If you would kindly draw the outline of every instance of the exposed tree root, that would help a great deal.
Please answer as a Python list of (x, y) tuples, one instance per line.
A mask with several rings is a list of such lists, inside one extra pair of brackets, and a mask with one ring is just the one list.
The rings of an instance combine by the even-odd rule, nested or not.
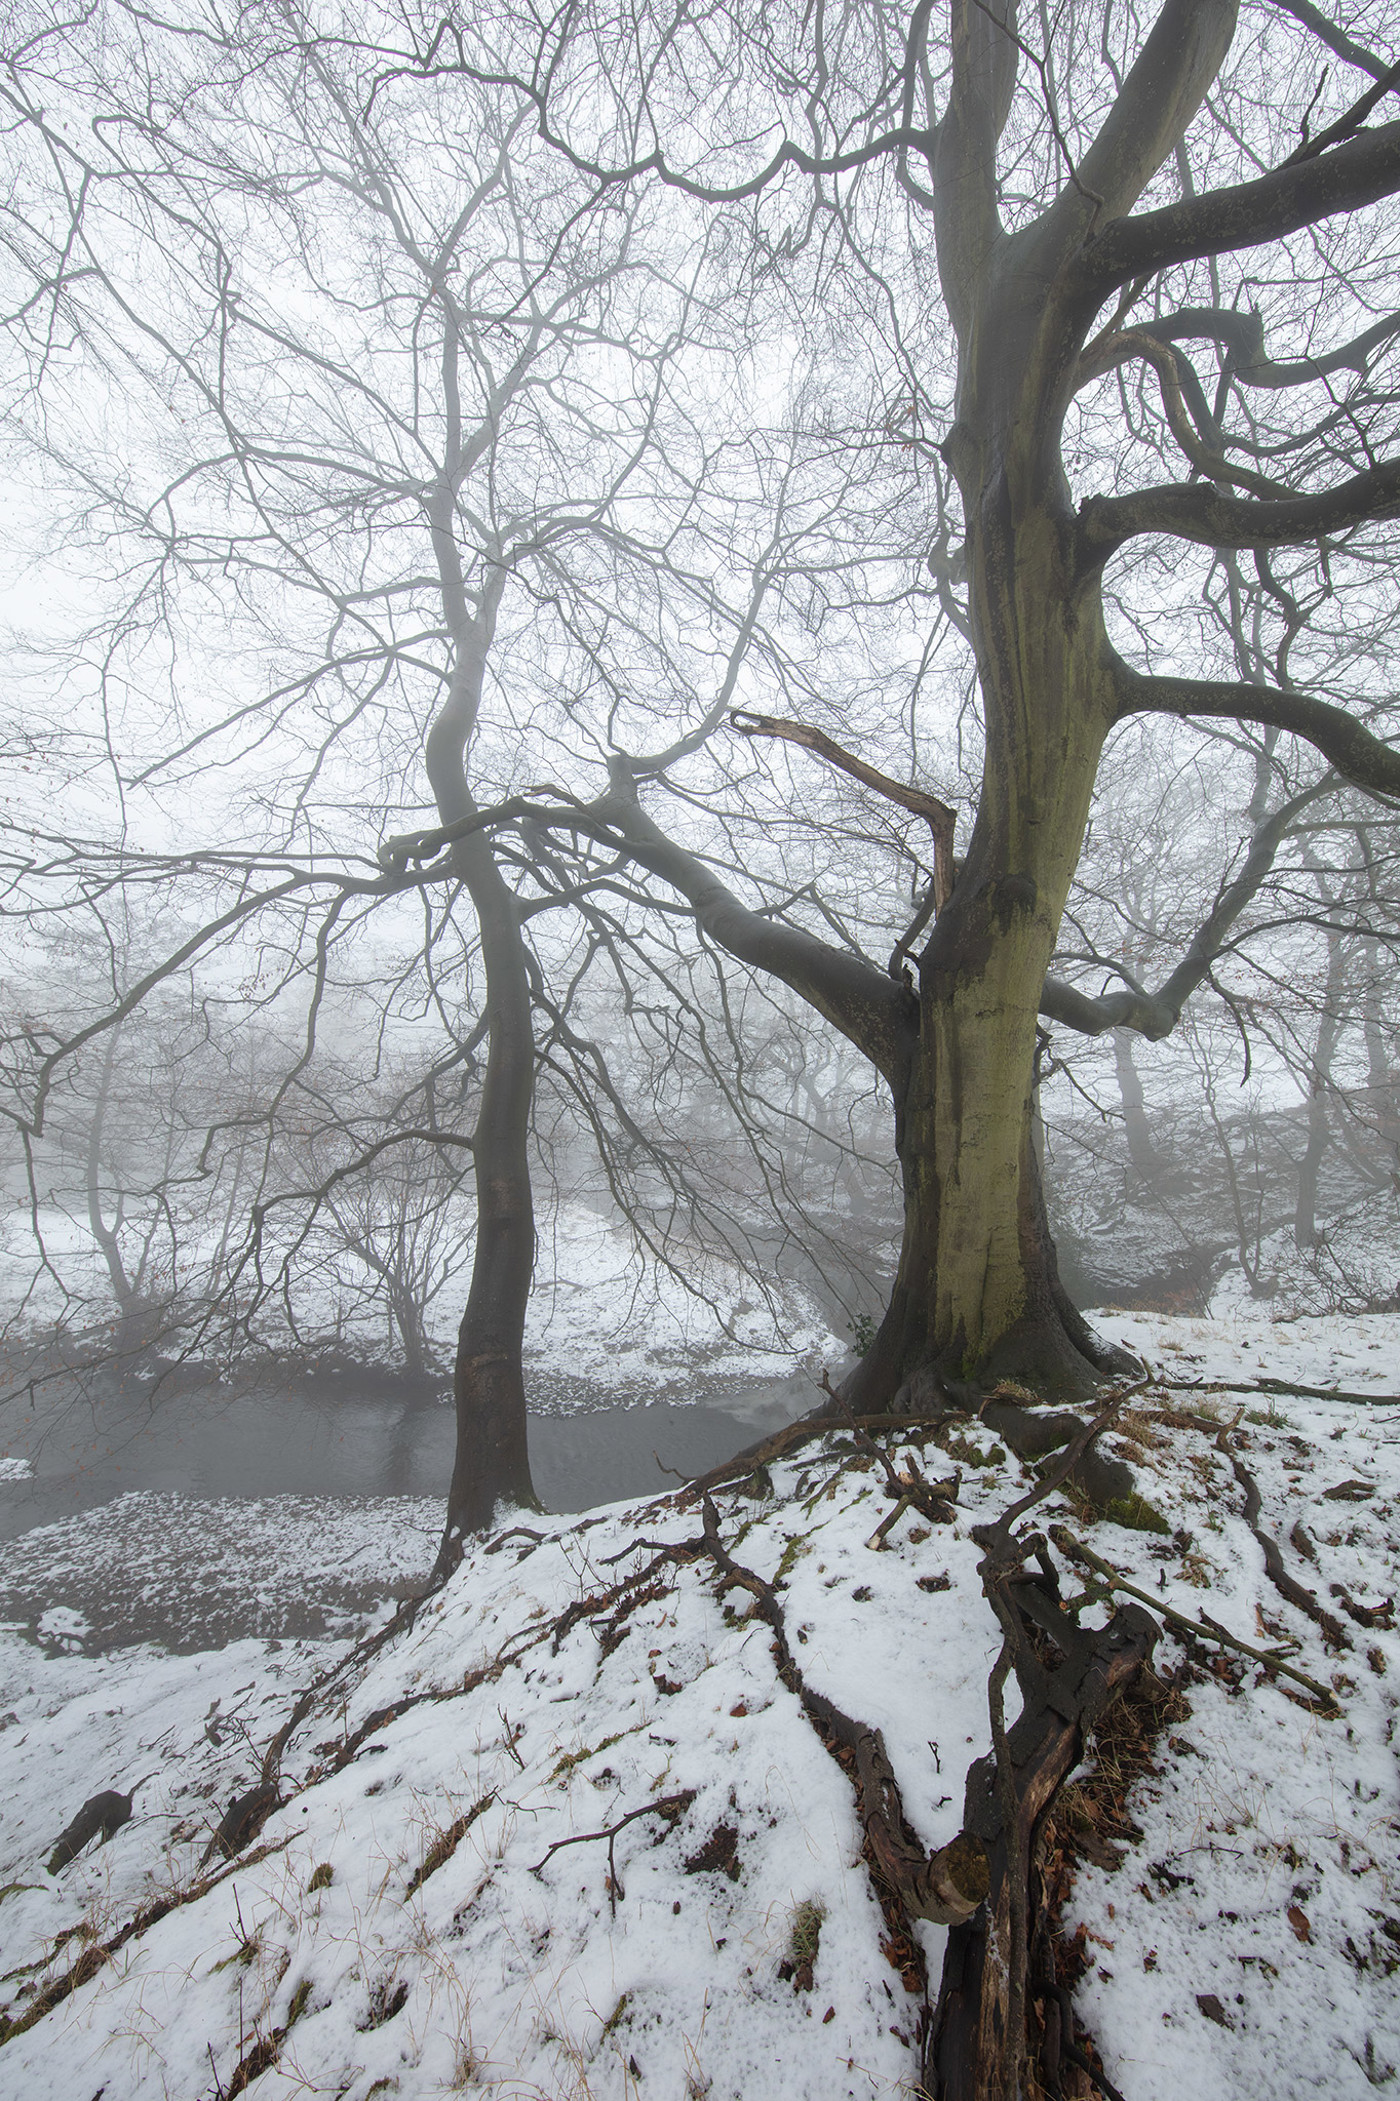
[(1279, 1593), (1318, 1625), (1329, 1648), (1336, 1650), (1351, 1648), (1350, 1638), (1334, 1615), (1326, 1610), (1306, 1587), (1296, 1581), (1285, 1568), (1278, 1542), (1258, 1524), (1262, 1500), (1256, 1479), (1233, 1449), (1234, 1425), (1220, 1429), (1215, 1440), (1217, 1447), (1230, 1461), (1237, 1481), (1245, 1493), (1245, 1521), (1261, 1549), (1268, 1575)]
[[(986, 1903), (968, 1922), (952, 1927), (923, 2076), (925, 2091), (937, 2101), (1008, 2101), (1024, 2092), (1029, 2018), (1036, 1996), (1058, 2010), (1058, 2028), (1047, 2022), (1040, 2041), (1043, 2059), (1053, 2049), (1052, 2079), (1074, 2042), (1045, 1955), (1026, 1923), (1043, 1915), (1044, 1903), (1036, 1859), (1044, 1818), (1083, 1751), (1087, 1734), (1118, 1696), (1137, 1679), (1153, 1650), (1159, 1631), (1147, 1612), (1130, 1603), (1095, 1634), (1078, 1630), (1047, 1580), (1001, 1569), (988, 1577), (1002, 1590), (1007, 1619), (1017, 1630), (1008, 1640), (1025, 1704), (1021, 1716), (1004, 1736), (1002, 1753), (977, 1760), (968, 1772), (963, 1827), (987, 1849), (991, 1886)], [(1049, 1621), (1063, 1661), (1051, 1669), (1043, 1662), (1031, 1635)]]
[(854, 1720), (806, 1682), (788, 1644), (784, 1614), (775, 1586), (735, 1561), (720, 1539), (716, 1508), (708, 1495), (704, 1499), (704, 1544), (720, 1572), (720, 1591), (742, 1587), (754, 1600), (751, 1610), (772, 1628), (775, 1665), (783, 1682), (796, 1695), (824, 1743), (854, 1782), (867, 1855), (886, 1904), (887, 1922), (905, 1939), (910, 1918), (949, 1923), (971, 1917), (987, 1891), (987, 1869), (980, 1844), (964, 1832), (931, 1855), (922, 1847), (905, 1814), (901, 1794), (879, 1730)]

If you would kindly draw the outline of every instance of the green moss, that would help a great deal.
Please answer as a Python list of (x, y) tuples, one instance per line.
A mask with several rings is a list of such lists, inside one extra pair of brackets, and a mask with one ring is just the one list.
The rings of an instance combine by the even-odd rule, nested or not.
[(788, 1956), (780, 1966), (779, 1975), (792, 1983), (795, 1991), (808, 1992), (813, 1988), (815, 1962), (818, 1954), (821, 1930), (826, 1914), (825, 1906), (816, 1901), (806, 1898), (794, 1908), (790, 1920)]
[(550, 1779), (556, 1779), (567, 1774), (590, 1759), (618, 1743), (626, 1732), (618, 1732), (604, 1738), (594, 1747), (585, 1747), (576, 1752), (562, 1755), (551, 1772)]
[(1157, 1509), (1139, 1493), (1135, 1492), (1126, 1497), (1111, 1499), (1102, 1511), (1105, 1521), (1117, 1524), (1127, 1529), (1170, 1536), (1171, 1526)]
[(809, 1550), (807, 1540), (803, 1535), (795, 1534), (788, 1536), (774, 1579), (775, 1587), (780, 1586), (785, 1582), (799, 1558)]

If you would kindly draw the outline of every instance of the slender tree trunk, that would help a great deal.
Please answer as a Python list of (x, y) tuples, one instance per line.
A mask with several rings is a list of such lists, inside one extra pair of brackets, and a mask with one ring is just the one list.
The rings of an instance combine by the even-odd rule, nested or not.
[(459, 843), (456, 859), (476, 910), (481, 933), (490, 1031), (474, 1144), (477, 1227), (471, 1283), (459, 1332), (454, 1374), (457, 1438), (443, 1547), (446, 1558), (458, 1558), (465, 1535), (490, 1527), (496, 1506), (504, 1501), (539, 1509), (529, 1469), (522, 1349), (535, 1249), (528, 1137), (533, 1085), (534, 1041), (525, 961), (514, 898), (481, 834)]
[(1323, 1005), (1313, 1057), (1310, 1062), (1306, 1144), (1298, 1172), (1294, 1244), (1302, 1251), (1316, 1246), (1318, 1239), (1316, 1216), (1319, 1176), (1329, 1137), (1329, 1101), (1332, 1090), (1332, 1063), (1339, 1031), (1344, 970), (1343, 937), (1335, 928), (1328, 931), (1328, 964)]
[(1131, 1164), (1145, 1182), (1152, 1183), (1158, 1175), (1159, 1165), (1146, 1112), (1145, 1097), (1133, 1054), (1131, 1033), (1124, 1028), (1113, 1031), (1116, 1072), (1120, 1095), (1126, 1136)]
[(1382, 1019), (1383, 993), (1390, 976), (1382, 964), (1380, 944), (1371, 939), (1366, 946), (1366, 984), (1363, 1028), (1367, 1059), (1369, 1119), (1381, 1145), (1383, 1165), (1380, 1178), (1384, 1186), (1400, 1196), (1400, 1096), (1387, 1052)]
[(142, 1348), (147, 1307), (127, 1271), (117, 1231), (106, 1223), (101, 1174), (102, 1148), (113, 1073), (121, 1031), (116, 1026), (108, 1032), (88, 1136), (86, 1155), (86, 1193), (89, 1227), (105, 1265), (119, 1312), (113, 1336), (113, 1354), (120, 1369), (130, 1369), (128, 1360)]
[[(489, 1038), (473, 1146), (476, 1201), (476, 1236), (471, 1280), (455, 1360), (456, 1449), (438, 1571), (455, 1566), (468, 1535), (489, 1528), (500, 1503), (539, 1508), (529, 1469), (522, 1351), (535, 1248), (528, 1142), (534, 1079), (534, 1038), (525, 951), (514, 893), (503, 878), (484, 832), (459, 838), (452, 849), (454, 871), (468, 892), (480, 930)], [(506, 574), (498, 568), (472, 616), (467, 613), (446, 514), (435, 530), (457, 656), (449, 695), (426, 740), (426, 766), (442, 823), (450, 826), (477, 813), (466, 774), (466, 758), (478, 715), (486, 658)]]

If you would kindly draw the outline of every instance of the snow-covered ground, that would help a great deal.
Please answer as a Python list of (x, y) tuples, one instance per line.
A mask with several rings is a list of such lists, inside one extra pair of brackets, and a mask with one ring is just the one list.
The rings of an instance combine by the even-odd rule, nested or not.
[[(81, 1629), (0, 1638), (0, 1919), (10, 2031), (0, 2050), (0, 2093), (43, 2100), (388, 2094), (739, 2101), (914, 2094), (925, 1991), (915, 1965), (892, 1966), (847, 1779), (776, 1672), (769, 1631), (742, 1590), (719, 1597), (695, 1507), (664, 1498), (504, 1534), (477, 1551), (410, 1630), (358, 1660), (346, 1641), (251, 1642), (180, 1658), (140, 1646), (97, 1655), (69, 1652)], [(1285, 1380), (1397, 1397), (1394, 1409), (1245, 1392), (1152, 1392), (1136, 1400), (1118, 1441), (1170, 1535), (1093, 1522), (1057, 1499), (1045, 1509), (1160, 1602), (1270, 1648), (1336, 1690), (1337, 1718), (1319, 1717), (1253, 1664), (1216, 1673), (1209, 1646), (1161, 1642), (1158, 1669), (1189, 1664), (1181, 1714), (1127, 1804), (1136, 1829), (1117, 1868), (1081, 1863), (1065, 1923), (1092, 1956), (1075, 2004), (1128, 2101), (1365, 2096), (1400, 2082), (1400, 1782), (1392, 1737), (1400, 1689), (1400, 1644), (1387, 1603), (1400, 1592), (1400, 1317), (1281, 1325), (1241, 1313), (1229, 1326), (1136, 1315), (1100, 1320), (1175, 1382)], [(794, 1655), (808, 1683), (883, 1732), (911, 1823), (930, 1848), (960, 1828), (966, 1766), (989, 1746), (986, 1682), (999, 1642), (968, 1532), (1029, 1485), (1021, 1468), (976, 1465), (990, 1442), (974, 1434), (961, 1445), (962, 1497), (953, 1526), (899, 1519), (884, 1551), (867, 1543), (890, 1504), (879, 1472), (839, 1434), (771, 1466), (771, 1493), (718, 1493), (720, 1533), (737, 1560), (777, 1582)], [(235, 1862), (200, 1865), (219, 1815), (255, 1781), (266, 1745), (318, 1673), (326, 1679), (283, 1754), (282, 1803)], [(1337, 1616), (1348, 1646), (1338, 1649), (1270, 1583), (1231, 1462), (1209, 1424), (1244, 1412), (1237, 1444), (1290, 1573)], [(134, 1793), (132, 1820), (51, 1878), (44, 1861), (82, 1801), (106, 1787)], [(247, 1584), (277, 1586), (310, 1534), (270, 1518), (249, 1545)], [(129, 1525), (112, 1577), (140, 1590), (159, 1547), (156, 1523)], [(936, 1993), (945, 1932), (915, 1927), (930, 1991)], [(354, 1514), (327, 1512), (326, 1541), (350, 1542)], [(330, 1545), (306, 1562), (313, 1587), (336, 1562)], [(954, 1462), (928, 1444), (921, 1462), (935, 1476)]]
[[(539, 1212), (537, 1270), (525, 1337), (526, 1364), (540, 1406), (556, 1411), (598, 1406), (601, 1397), (643, 1399), (680, 1389), (701, 1376), (709, 1388), (782, 1377), (800, 1363), (816, 1364), (842, 1356), (849, 1337), (835, 1334), (811, 1294), (774, 1274), (748, 1275), (733, 1260), (678, 1242), (671, 1267), (639, 1254), (636, 1237), (620, 1213), (603, 1214), (584, 1202), (563, 1202)], [(48, 1267), (39, 1268), (28, 1209), (0, 1216), (0, 1316), (11, 1339), (42, 1341), (56, 1324), (93, 1332), (113, 1318), (112, 1288), (86, 1225), (54, 1206), (44, 1206), (37, 1217)], [(347, 1250), (321, 1249), (314, 1240), (297, 1261), (286, 1299), (274, 1288), (252, 1321), (254, 1343), (313, 1356), (318, 1348), (350, 1350), (396, 1366), (403, 1356), (362, 1263)], [(425, 1315), (428, 1338), (449, 1366), (466, 1281), (438, 1293)], [(197, 1277), (214, 1253), (213, 1239), (192, 1234), (183, 1274)], [(456, 1248), (458, 1273), (471, 1249), (471, 1221), (464, 1216)], [(218, 1332), (198, 1341), (198, 1353), (218, 1352)], [(263, 1259), (266, 1276), (276, 1272), (275, 1250)], [(295, 1336), (284, 1317), (288, 1303), (296, 1314)]]

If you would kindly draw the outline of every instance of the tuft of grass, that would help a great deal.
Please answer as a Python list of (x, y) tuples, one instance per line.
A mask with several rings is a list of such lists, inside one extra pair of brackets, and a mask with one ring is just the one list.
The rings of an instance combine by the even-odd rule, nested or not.
[(308, 1894), (330, 1886), (334, 1878), (334, 1872), (330, 1863), (321, 1863), (314, 1868), (307, 1885)]
[(619, 1997), (617, 2002), (604, 2024), (601, 2033), (603, 2038), (611, 2036), (617, 2029), (625, 2018), (630, 2001), (631, 1993), (625, 1989)]
[(386, 2024), (401, 2011), (409, 1995), (408, 1982), (388, 1975), (377, 1982), (371, 1991), (366, 2013), (356, 2024), (357, 2032), (366, 2033)]
[(779, 1975), (786, 1981), (790, 1980), (795, 1991), (809, 1991), (813, 1988), (815, 1962), (818, 1954), (822, 1926), (826, 1917), (826, 1908), (819, 1901), (808, 1898), (801, 1901), (795, 1906), (790, 1918), (788, 1955), (779, 1968)]

